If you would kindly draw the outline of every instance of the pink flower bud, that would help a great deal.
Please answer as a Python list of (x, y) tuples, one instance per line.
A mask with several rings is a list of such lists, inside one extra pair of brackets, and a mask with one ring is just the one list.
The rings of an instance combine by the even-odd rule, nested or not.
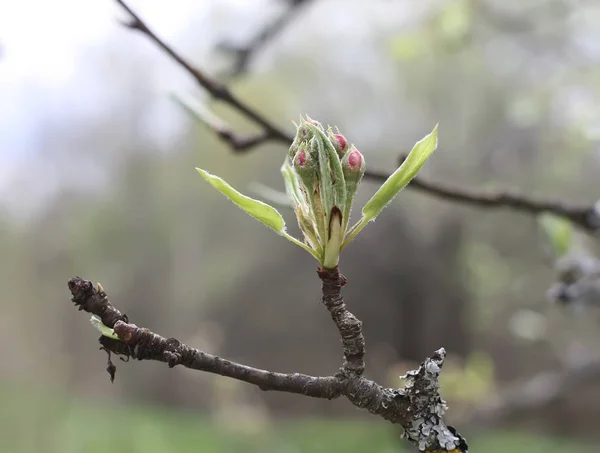
[(344, 230), (346, 230), (351, 211), (352, 203), (366, 168), (366, 163), (364, 158), (360, 152), (352, 145), (341, 161), (346, 187), (346, 195), (347, 193), (346, 203), (344, 207)]
[(297, 131), (295, 140), (299, 143), (303, 142), (305, 143), (309, 140), (314, 136), (316, 130), (324, 131), (323, 127), (318, 121), (308, 118), (301, 118), (300, 125), (297, 125)]
[(365, 160), (361, 153), (360, 153), (353, 145), (349, 152), (344, 157), (341, 162), (347, 189), (348, 199), (350, 201), (354, 195), (357, 189), (365, 170), (366, 165)]
[(318, 181), (316, 163), (306, 147), (300, 147), (293, 160), (293, 166), (306, 189), (311, 194), (314, 190), (314, 186)]
[(363, 157), (359, 151), (355, 149), (350, 152), (350, 153), (348, 157), (348, 164), (350, 168), (350, 169), (355, 170), (355, 171), (360, 169), (362, 165)]
[(329, 128), (328, 135), (329, 141), (330, 141), (340, 159), (342, 159), (346, 153), (348, 149), (348, 143), (346, 139), (343, 135), (338, 133), (333, 133)]
[(311, 117), (307, 117), (307, 122), (312, 125), (315, 126), (322, 131), (324, 131), (324, 129), (323, 125), (319, 122), (310, 118)]
[(302, 149), (298, 152), (297, 157), (298, 165), (302, 167), (304, 167), (306, 163), (306, 151), (303, 149)]
[(334, 138), (335, 138), (340, 149), (345, 153), (345, 152), (347, 149), (348, 144), (346, 138), (341, 134), (334, 134)]

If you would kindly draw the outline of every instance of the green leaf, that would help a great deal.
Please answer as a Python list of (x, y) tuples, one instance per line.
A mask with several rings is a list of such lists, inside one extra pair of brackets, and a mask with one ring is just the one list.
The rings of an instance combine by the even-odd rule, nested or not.
[(279, 212), (271, 206), (261, 201), (249, 197), (242, 194), (236, 190), (224, 180), (217, 176), (213, 175), (202, 169), (196, 168), (203, 178), (224, 195), (229, 198), (232, 202), (251, 216), (280, 234), (285, 233), (285, 223), (283, 218)]
[(471, 29), (473, 20), (473, 8), (470, 0), (455, 0), (445, 4), (444, 8), (441, 12), (437, 19), (438, 26), (443, 37), (450, 40), (460, 39), (469, 33)]
[(283, 218), (279, 212), (271, 206), (261, 201), (251, 198), (240, 193), (220, 177), (213, 175), (202, 169), (196, 168), (203, 178), (240, 208), (253, 217), (290, 241), (311, 253), (316, 259), (320, 259), (314, 251), (304, 244), (288, 234), (285, 230), (285, 223)]
[(553, 250), (557, 257), (565, 255), (571, 248), (573, 241), (573, 228), (571, 222), (561, 217), (550, 214), (544, 214), (539, 217), (538, 222), (548, 238)]
[[(333, 185), (331, 177), (328, 177), (331, 172), (330, 159), (323, 138), (320, 134), (316, 133), (311, 140), (313, 140), (317, 149), (319, 166), (319, 192), (322, 205), (325, 216), (325, 225), (329, 224), (330, 213), (335, 201)], [(327, 235), (324, 232), (320, 232), (322, 237), (326, 239)]]
[(413, 60), (429, 50), (427, 42), (422, 32), (416, 32), (418, 33), (405, 34), (392, 38), (389, 48), (393, 58), (400, 60)]
[[(344, 180), (344, 175), (341, 163), (341, 160), (334, 146), (329, 139), (325, 132), (319, 130), (318, 133), (321, 137), (324, 147), (325, 152), (329, 157), (329, 162), (335, 183), (332, 184), (334, 205), (340, 206), (344, 206), (346, 203), (347, 190)], [(320, 177), (323, 177), (323, 172)]]
[(438, 125), (436, 125), (431, 133), (415, 144), (409, 155), (398, 169), (387, 179), (373, 196), (362, 209), (362, 217), (357, 224), (352, 227), (342, 248), (348, 243), (365, 227), (367, 223), (374, 220), (381, 212), (408, 183), (413, 179), (429, 157), (437, 147), (437, 133)]
[(304, 197), (299, 187), (298, 183), (298, 179), (288, 159), (286, 158), (281, 168), (281, 172), (284, 179), (286, 191), (287, 194), (293, 202), (296, 207), (306, 204), (305, 203)]
[(120, 340), (114, 331), (114, 330), (105, 325), (100, 318), (96, 315), (92, 315), (90, 319), (90, 323), (104, 336), (113, 339)]
[(416, 143), (409, 155), (399, 168), (386, 180), (370, 200), (366, 204), (363, 208), (362, 212), (364, 217), (369, 221), (374, 220), (380, 213), (407, 184), (412, 180), (429, 157), (437, 147), (437, 130), (438, 126), (436, 125), (432, 132), (421, 140)]

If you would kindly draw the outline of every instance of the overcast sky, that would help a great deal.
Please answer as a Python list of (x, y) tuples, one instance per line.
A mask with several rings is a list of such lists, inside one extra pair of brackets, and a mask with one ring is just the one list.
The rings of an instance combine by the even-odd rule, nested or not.
[[(0, 0), (0, 206), (14, 198), (8, 189), (31, 190), (31, 197), (37, 197), (33, 185), (23, 181), (25, 168), (32, 169), (37, 157), (43, 154), (44, 148), (36, 131), (43, 124), (66, 124), (74, 114), (80, 119), (100, 115), (114, 79), (108, 74), (97, 74), (97, 61), (112, 54), (125, 58), (141, 58), (157, 62), (158, 71), (151, 74), (138, 74), (147, 83), (156, 84), (157, 90), (166, 92), (178, 88), (186, 76), (151, 45), (140, 46), (141, 36), (136, 36), (118, 24), (117, 19), (127, 17), (113, 0)], [(166, 7), (164, 0), (131, 0), (130, 4), (161, 36), (184, 51), (190, 48), (189, 37), (192, 31), (194, 36), (193, 49), (195, 58), (211, 48), (219, 32), (231, 33), (230, 23), (257, 11), (256, 5), (266, 4), (269, 0), (176, 0)], [(49, 185), (51, 177), (46, 173), (45, 177)]]

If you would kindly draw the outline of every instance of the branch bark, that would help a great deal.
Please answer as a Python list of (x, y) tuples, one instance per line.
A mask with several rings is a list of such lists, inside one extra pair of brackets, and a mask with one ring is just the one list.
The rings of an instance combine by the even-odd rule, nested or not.
[(330, 311), (342, 337), (346, 361), (341, 371), (334, 376), (316, 377), (297, 373), (286, 374), (263, 370), (230, 361), (188, 346), (174, 338), (167, 338), (129, 322), (128, 317), (111, 304), (103, 288), (79, 277), (72, 277), (68, 283), (72, 301), (78, 308), (100, 318), (103, 324), (112, 329), (119, 339), (102, 336), (98, 340), (109, 355), (109, 371), (114, 379), (115, 368), (110, 359), (111, 354), (139, 360), (152, 360), (166, 363), (171, 367), (179, 365), (192, 369), (218, 374), (252, 384), (263, 390), (279, 391), (319, 398), (331, 399), (344, 396), (354, 405), (403, 427), (405, 437), (422, 451), (467, 453), (467, 443), (454, 428), (446, 425), (442, 418), (447, 406), (440, 396), (438, 379), (445, 356), (445, 351), (440, 349), (422, 363), (418, 370), (410, 371), (404, 377), (406, 384), (404, 388), (386, 388), (362, 376), (364, 349), (364, 344), (359, 321), (346, 310), (341, 295), (341, 286), (345, 279), (336, 271), (319, 272), (323, 283), (323, 301)]
[(295, 17), (300, 11), (302, 7), (307, 5), (313, 0), (296, 0), (288, 2), (288, 6), (280, 16), (274, 21), (268, 24), (252, 39), (245, 46), (235, 46), (228, 44), (221, 44), (221, 48), (234, 54), (235, 59), (230, 74), (231, 76), (236, 77), (246, 73), (250, 64), (252, 59), (269, 43), (275, 39)]
[(365, 367), (364, 359), (365, 351), (365, 341), (362, 331), (362, 322), (351, 313), (347, 309), (341, 294), (341, 289), (347, 281), (337, 268), (332, 270), (319, 270), (318, 274), (322, 282), (323, 303), (330, 313), (333, 320), (341, 336), (345, 360), (340, 371), (343, 376), (353, 375), (360, 376), (363, 374)]
[[(447, 186), (443, 184), (431, 182), (417, 176), (410, 183), (408, 187), (447, 201), (460, 203), (476, 207), (490, 209), (506, 208), (532, 215), (548, 213), (565, 218), (581, 228), (593, 233), (600, 230), (600, 210), (594, 205), (575, 204), (564, 201), (538, 199), (524, 196), (515, 192), (503, 191), (483, 192)], [(383, 172), (371, 172), (370, 179), (383, 182), (390, 176)]]

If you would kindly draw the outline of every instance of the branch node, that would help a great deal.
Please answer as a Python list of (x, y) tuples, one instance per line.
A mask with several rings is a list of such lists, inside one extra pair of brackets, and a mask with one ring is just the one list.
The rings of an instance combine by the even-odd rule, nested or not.
[(409, 384), (399, 390), (386, 388), (361, 376), (364, 370), (364, 341), (361, 330), (361, 322), (347, 311), (341, 297), (341, 285), (345, 280), (337, 270), (319, 271), (323, 284), (323, 301), (330, 311), (341, 335), (346, 361), (336, 376), (316, 377), (297, 373), (285, 374), (255, 368), (230, 361), (187, 346), (175, 338), (165, 338), (147, 329), (124, 321), (119, 311), (111, 305), (103, 290), (101, 295), (91, 283), (76, 276), (69, 280), (72, 299), (79, 308), (99, 317), (117, 319), (112, 327), (119, 339), (103, 336), (98, 339), (102, 348), (108, 355), (108, 365), (106, 369), (114, 382), (116, 368), (111, 359), (114, 353), (125, 362), (133, 358), (139, 360), (153, 360), (167, 363), (171, 368), (177, 365), (225, 376), (252, 384), (266, 391), (279, 391), (326, 399), (332, 399), (344, 396), (354, 405), (403, 427), (408, 439), (423, 450), (438, 451), (457, 449), (457, 453), (463, 453), (467, 451), (464, 441), (453, 428), (446, 426), (442, 418), (446, 406), (439, 394), (438, 379), (446, 352), (442, 349), (435, 352), (430, 359), (426, 359), (418, 370), (408, 373), (405, 377)]

